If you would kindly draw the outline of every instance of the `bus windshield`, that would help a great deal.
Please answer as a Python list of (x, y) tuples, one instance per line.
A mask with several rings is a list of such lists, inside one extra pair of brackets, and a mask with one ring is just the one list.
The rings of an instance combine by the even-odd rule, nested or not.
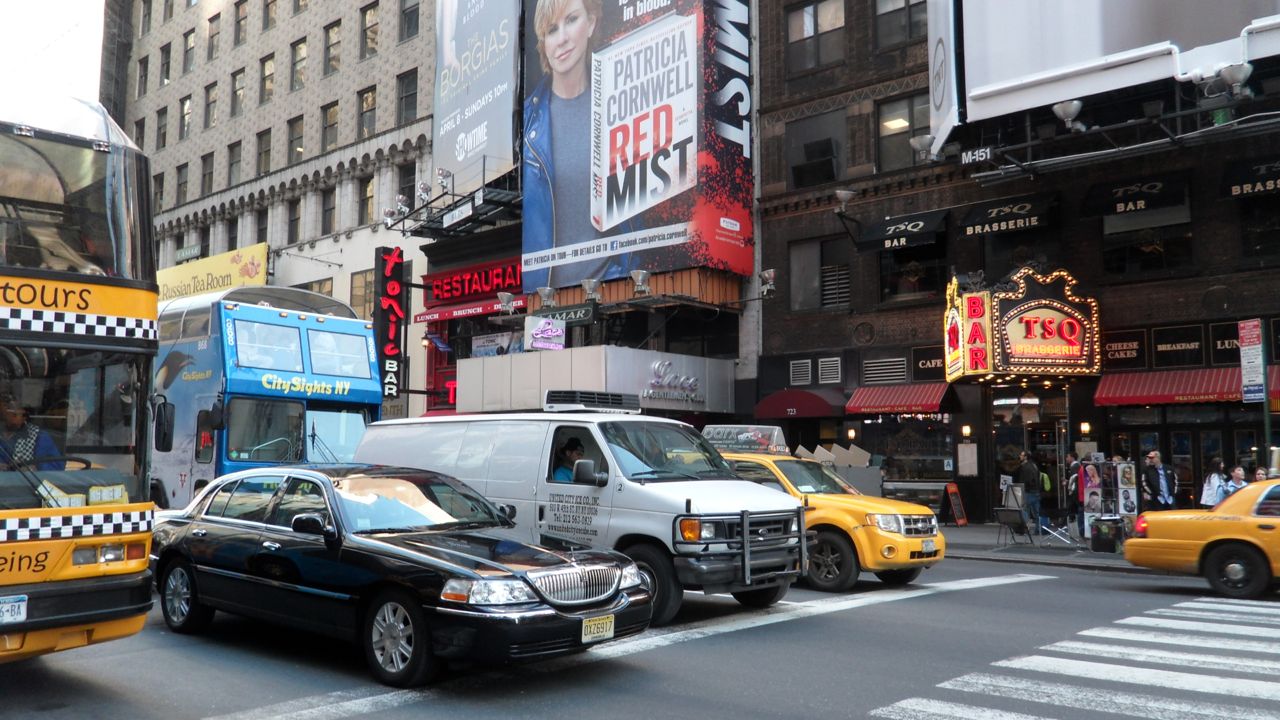
[(308, 407), (306, 414), (305, 444), (307, 461), (319, 463), (349, 463), (354, 461), (356, 447), (363, 435), (369, 419), (365, 409), (348, 407), (342, 408)]
[(231, 400), (227, 417), (227, 457), (233, 461), (271, 463), (295, 463), (299, 462), (336, 463), (351, 462), (369, 419), (364, 407), (306, 406), (302, 401), (238, 397)]
[(737, 479), (727, 463), (705, 439), (690, 428), (681, 424), (637, 421), (601, 423), (601, 430), (623, 474), (631, 480)]

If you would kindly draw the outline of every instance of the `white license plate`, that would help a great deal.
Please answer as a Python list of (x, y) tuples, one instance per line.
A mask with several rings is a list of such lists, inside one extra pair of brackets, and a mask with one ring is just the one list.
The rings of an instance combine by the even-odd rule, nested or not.
[(936, 544), (935, 540), (931, 539), (926, 539), (922, 541), (923, 545), (922, 550), (926, 553), (931, 553), (936, 551)]
[[(5, 624), (16, 623), (25, 621), (27, 617), (27, 596), (23, 595), (13, 596), (0, 597), (0, 625)], [(612, 621), (609, 627), (610, 637), (612, 634)]]
[(611, 614), (609, 615), (584, 619), (582, 627), (581, 640), (584, 643), (596, 642), (612, 638), (614, 634), (615, 617)]

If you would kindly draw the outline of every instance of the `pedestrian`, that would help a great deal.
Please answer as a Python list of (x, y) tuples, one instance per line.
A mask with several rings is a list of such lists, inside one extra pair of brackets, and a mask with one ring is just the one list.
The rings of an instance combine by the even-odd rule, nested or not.
[(1020, 454), (1020, 463), (1016, 475), (1016, 481), (1023, 485), (1024, 501), (1024, 512), (1028, 525), (1035, 533), (1040, 534), (1041, 523), (1040, 519), (1041, 491), (1041, 485), (1040, 470), (1027, 451), (1023, 450)]
[(1200, 499), (1200, 505), (1207, 507), (1213, 507), (1222, 499), (1222, 486), (1226, 478), (1223, 471), (1223, 461), (1216, 457), (1209, 462), (1209, 469), (1205, 479)]
[(1260, 466), (1255, 470), (1253, 480), (1255, 482), (1260, 482), (1264, 481), (1268, 479), (1268, 474), (1266, 468)]
[(1068, 451), (1065, 456), (1065, 460), (1067, 467), (1065, 477), (1065, 487), (1063, 495), (1066, 499), (1068, 514), (1075, 516), (1079, 536), (1084, 537), (1084, 521), (1082, 508), (1083, 504), (1083, 479), (1084, 471), (1076, 453)]
[(1174, 509), (1174, 495), (1176, 491), (1176, 475), (1173, 468), (1163, 465), (1161, 459), (1161, 453), (1157, 450), (1152, 450), (1147, 455), (1148, 466), (1144, 469), (1143, 478), (1143, 500), (1145, 505), (1151, 509), (1158, 510)]
[(0, 400), (0, 413), (3, 417), (3, 435), (0, 439), (0, 464), (13, 469), (65, 470), (65, 460), (52, 437), (44, 430), (31, 421), (32, 409), (19, 405), (12, 396), (2, 396)]
[(1239, 490), (1247, 486), (1247, 481), (1245, 480), (1246, 472), (1243, 466), (1237, 465), (1232, 469), (1230, 478), (1222, 485), (1222, 494), (1221, 499), (1224, 500)]

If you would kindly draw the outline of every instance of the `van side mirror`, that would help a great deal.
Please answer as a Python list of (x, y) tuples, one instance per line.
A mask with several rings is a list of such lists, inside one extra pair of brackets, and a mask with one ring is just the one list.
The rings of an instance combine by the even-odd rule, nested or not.
[(607, 485), (608, 481), (608, 476), (604, 473), (596, 473), (594, 465), (594, 461), (587, 459), (580, 459), (574, 462), (572, 479), (573, 483), (593, 485), (597, 487), (603, 487)]
[(208, 412), (208, 422), (210, 429), (217, 430), (225, 429), (225, 419), (224, 408), (222, 400), (218, 398), (210, 408)]
[(514, 521), (517, 513), (517, 509), (514, 505), (502, 503), (504, 504), (498, 504), (497, 507), (501, 516), (510, 521)]
[(165, 401), (154, 404), (154, 435), (153, 442), (155, 450), (159, 452), (170, 452), (173, 448), (174, 425), (175, 419), (175, 407), (173, 403)]

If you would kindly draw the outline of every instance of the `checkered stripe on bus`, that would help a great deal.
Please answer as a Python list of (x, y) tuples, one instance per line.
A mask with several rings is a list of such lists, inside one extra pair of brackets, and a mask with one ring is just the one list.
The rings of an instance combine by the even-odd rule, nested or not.
[(30, 308), (0, 307), (0, 329), (53, 333), (62, 333), (106, 337), (157, 340), (156, 321), (151, 319), (59, 311), (52, 311)]
[(153, 513), (148, 511), (92, 513), (43, 517), (12, 518), (0, 519), (0, 542), (53, 539), (146, 532), (152, 531)]

